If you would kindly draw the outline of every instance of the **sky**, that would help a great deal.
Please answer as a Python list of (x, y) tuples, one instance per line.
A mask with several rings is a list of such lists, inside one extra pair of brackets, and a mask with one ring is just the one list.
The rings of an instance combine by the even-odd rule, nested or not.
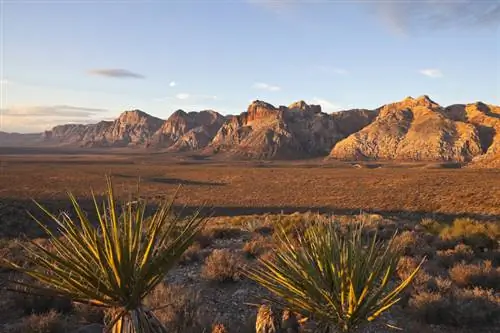
[(446, 0), (383, 1), (287, 0), (44, 0), (0, 0), (0, 91), (0, 131), (17, 132), (39, 132), (61, 123), (89, 123), (116, 118), (123, 110), (140, 109), (152, 115), (165, 119), (178, 108), (187, 111), (212, 109), (224, 114), (238, 114), (245, 111), (251, 101), (258, 99), (277, 105), (288, 105), (298, 100), (321, 105), (325, 113), (352, 108), (372, 108), (410, 96), (428, 95), (442, 105), (480, 101), (500, 105), (500, 0)]

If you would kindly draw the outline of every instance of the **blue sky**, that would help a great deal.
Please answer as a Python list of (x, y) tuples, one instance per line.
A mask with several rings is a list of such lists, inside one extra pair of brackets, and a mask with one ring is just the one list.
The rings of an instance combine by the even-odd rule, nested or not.
[(500, 105), (500, 1), (429, 1), (239, 0), (105, 1), (89, 0), (43, 1), (3, 0), (1, 7), (2, 22), (1, 68), (2, 114), (0, 131), (37, 132), (61, 123), (76, 122), (84, 123), (113, 118), (124, 110), (137, 108), (164, 119), (177, 109), (192, 110), (213, 109), (225, 114), (237, 114), (245, 110), (251, 100), (262, 99), (276, 105), (286, 105), (300, 99), (321, 105), (326, 112), (356, 107), (371, 108), (409, 96), (428, 95), (442, 105), (479, 101)]

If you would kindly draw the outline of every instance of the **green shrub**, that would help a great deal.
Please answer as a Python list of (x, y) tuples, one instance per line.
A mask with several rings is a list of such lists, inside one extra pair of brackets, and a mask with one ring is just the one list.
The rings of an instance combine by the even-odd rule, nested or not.
[(381, 242), (375, 237), (366, 237), (361, 224), (340, 226), (340, 224), (319, 220), (308, 224), (304, 234), (298, 236), (296, 242), (287, 237), (287, 230), (282, 227), (274, 259), (271, 261), (260, 259), (261, 266), (248, 269), (248, 276), (269, 290), (274, 296), (271, 300), (275, 303), (305, 317), (312, 317), (318, 325), (320, 332), (350, 332), (363, 323), (372, 321), (398, 301), (403, 291), (410, 283), (418, 272), (420, 265), (400, 284), (393, 284), (391, 279), (395, 274), (402, 250), (395, 246), (394, 237), (388, 242)]
[(460, 218), (455, 220), (451, 226), (447, 226), (442, 229), (439, 234), (442, 240), (449, 240), (458, 241), (470, 246), (477, 250), (488, 249), (492, 249), (496, 248), (500, 239), (500, 226), (498, 223), (488, 222), (480, 222), (465, 218)]
[[(69, 194), (73, 209), (73, 216), (63, 212), (56, 215), (39, 206), (59, 229), (60, 236), (55, 234), (41, 221), (36, 220), (50, 240), (51, 250), (35, 243), (33, 248), (25, 246), (27, 266), (22, 266), (1, 257), (0, 263), (9, 268), (25, 274), (34, 280), (39, 281), (40, 285), (10, 280), (10, 284), (23, 286), (34, 293), (44, 292), (59, 297), (69, 298), (74, 301), (106, 308), (111, 317), (107, 329), (123, 332), (144, 331), (164, 333), (166, 330), (152, 313), (142, 306), (143, 299), (163, 280), (165, 275), (175, 264), (187, 248), (191, 245), (205, 220), (197, 215), (188, 220), (172, 218), (172, 202), (162, 202), (151, 217), (146, 216), (147, 204), (139, 195), (137, 201), (129, 201), (119, 206), (115, 199), (111, 180), (108, 176), (106, 196), (102, 203), (97, 203), (97, 198), (93, 196), (95, 211), (87, 215), (73, 195)], [(91, 221), (88, 216), (95, 216), (96, 221)]]

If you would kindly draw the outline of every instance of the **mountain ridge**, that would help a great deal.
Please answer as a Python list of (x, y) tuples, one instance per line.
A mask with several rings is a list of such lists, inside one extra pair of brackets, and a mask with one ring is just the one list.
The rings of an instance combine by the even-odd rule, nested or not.
[(389, 103), (374, 109), (349, 109), (328, 114), (323, 112), (320, 105), (308, 104), (301, 99), (287, 106), (276, 106), (261, 100), (254, 100), (246, 110), (237, 115), (223, 115), (213, 110), (190, 111), (176, 110), (165, 121), (140, 110), (123, 111), (116, 119), (89, 124), (67, 124), (55, 126), (41, 134), (24, 134), (0, 132), (0, 145), (21, 146), (27, 145), (93, 147), (128, 147), (157, 148), (169, 152), (198, 151), (208, 154), (224, 154), (237, 158), (260, 159), (290, 159), (316, 157), (322, 157), (346, 160), (384, 160), (464, 162), (483, 167), (500, 167), (500, 107), (480, 102), (442, 106), (426, 95), (414, 98), (410, 96), (400, 101)]

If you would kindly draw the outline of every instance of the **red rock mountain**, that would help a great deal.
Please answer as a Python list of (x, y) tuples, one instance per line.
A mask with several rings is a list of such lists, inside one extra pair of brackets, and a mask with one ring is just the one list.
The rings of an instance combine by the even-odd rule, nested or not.
[(474, 124), (450, 118), (445, 110), (426, 96), (422, 96), (416, 99), (409, 97), (402, 101), (386, 105), (380, 108), (378, 115), (372, 123), (361, 130), (351, 135), (334, 146), (330, 154), (331, 158), (354, 160), (364, 159), (375, 160), (416, 160), (439, 161), (469, 161), (483, 152), (479, 132)]
[(409, 97), (401, 101), (388, 104), (374, 110), (355, 109), (326, 114), (319, 105), (309, 105), (302, 100), (287, 106), (276, 107), (263, 101), (255, 101), (249, 105), (247, 111), (235, 116), (223, 116), (214, 111), (186, 112), (179, 110), (175, 112), (165, 121), (138, 110), (126, 111), (113, 121), (102, 121), (91, 125), (74, 124), (60, 125), (42, 134), (24, 134), (0, 132), (0, 146), (23, 146), (37, 145), (95, 147), (154, 147), (161, 148), (168, 152), (197, 151), (247, 158), (268, 159), (290, 159), (323, 156), (330, 158), (348, 160), (385, 160), (470, 162), (469, 165), (479, 167), (500, 167), (500, 107), (479, 102), (471, 104), (442, 107), (427, 96), (415, 98)]
[[(375, 112), (364, 110), (352, 111), (348, 117), (343, 114), (331, 115), (321, 112), (320, 105), (309, 105), (302, 101), (294, 103), (287, 107), (281, 106), (277, 108), (270, 104), (260, 101), (255, 101), (249, 106), (247, 111), (238, 116), (234, 116), (223, 125), (211, 143), (210, 148), (216, 152), (225, 152), (235, 155), (250, 158), (299, 158), (326, 155), (332, 146), (347, 135), (346, 131), (356, 131), (368, 124), (375, 115)], [(349, 126), (341, 126), (348, 118)]]

